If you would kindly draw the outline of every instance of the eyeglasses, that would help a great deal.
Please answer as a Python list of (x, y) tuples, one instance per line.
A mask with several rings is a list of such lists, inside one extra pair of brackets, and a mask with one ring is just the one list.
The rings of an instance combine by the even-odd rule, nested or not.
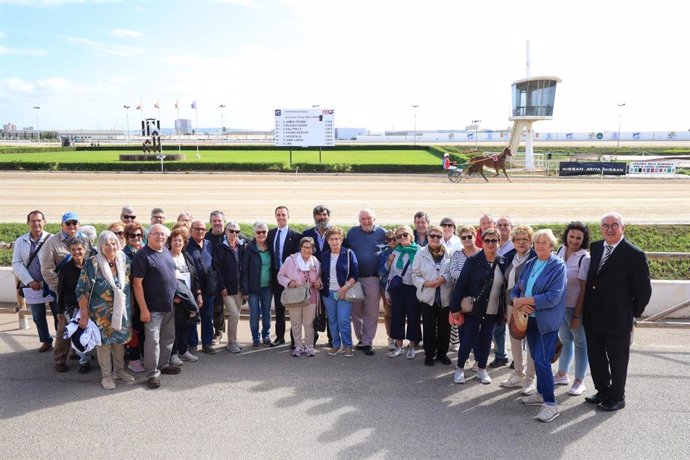
[(486, 244), (496, 244), (500, 241), (497, 239), (483, 239), (483, 242)]
[(390, 238), (385, 238), (385, 241), (389, 243), (392, 242), (396, 241), (396, 238), (394, 237)]
[(441, 226), (444, 227), (455, 227), (455, 225), (451, 223), (442, 223)]
[(79, 222), (74, 220), (70, 220), (70, 221), (63, 222), (64, 225), (69, 226), (75, 226), (79, 224)]
[(409, 237), (411, 235), (408, 233), (404, 233), (396, 235), (396, 238), (399, 240), (404, 239)]
[(255, 231), (255, 234), (259, 235), (261, 234), (265, 234), (268, 232), (265, 230), (259, 230)]
[(529, 238), (515, 238), (513, 241), (516, 243), (525, 242), (530, 242)]
[(429, 233), (428, 238), (431, 239), (437, 240), (442, 238), (442, 235), (434, 234), (430, 234)]
[(143, 238), (143, 235), (139, 233), (135, 233), (137, 234), (130, 234), (129, 237), (130, 238), (140, 239)]
[(193, 227), (192, 230), (197, 231), (206, 231), (208, 230), (204, 227)]
[(502, 227), (510, 227), (510, 225), (508, 224), (497, 224), (497, 227), (501, 228)]
[(460, 236), (460, 239), (463, 240), (472, 240), (473, 238), (473, 236), (471, 235), (467, 235), (463, 236)]
[(613, 223), (611, 224), (601, 224), (601, 228), (604, 230), (610, 230), (608, 229), (615, 230), (616, 230), (620, 228), (620, 224), (618, 223)]
[(132, 220), (136, 219), (136, 216), (134, 215), (122, 215), (122, 218), (125, 219)]
[(228, 229), (227, 228), (226, 232), (234, 234), (239, 234), (240, 232), (240, 230)]
[(121, 231), (117, 232), (112, 232), (119, 237), (124, 236), (125, 232), (124, 231)]

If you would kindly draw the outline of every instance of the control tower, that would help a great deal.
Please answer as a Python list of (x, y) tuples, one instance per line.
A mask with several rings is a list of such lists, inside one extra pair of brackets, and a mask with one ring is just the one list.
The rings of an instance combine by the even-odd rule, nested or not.
[(529, 77), (515, 81), (512, 85), (512, 113), (510, 119), (513, 123), (509, 138), (509, 147), (512, 153), (516, 153), (520, 143), (522, 130), (526, 130), (525, 156), (525, 170), (534, 170), (533, 145), (533, 133), (532, 124), (539, 120), (551, 120), (553, 113), (557, 84), (561, 82), (560, 78), (552, 76), (542, 76), (540, 77)]

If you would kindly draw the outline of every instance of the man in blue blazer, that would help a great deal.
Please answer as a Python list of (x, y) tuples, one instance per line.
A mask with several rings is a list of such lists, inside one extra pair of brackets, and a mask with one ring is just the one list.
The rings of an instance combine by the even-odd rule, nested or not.
[(651, 285), (648, 265), (644, 252), (624, 239), (625, 226), (622, 215), (616, 212), (610, 212), (601, 217), (601, 231), (604, 239), (591, 244), (591, 262), (587, 277), (583, 314), (583, 324), (586, 335), (589, 362), (592, 376), (597, 393), (586, 398), (587, 403), (596, 404), (599, 409), (606, 411), (616, 411), (625, 407), (625, 391), (633, 318), (641, 316), (651, 296)]
[[(281, 265), (289, 256), (299, 251), (299, 242), (302, 237), (301, 233), (288, 229), (289, 211), (287, 207), (281, 205), (276, 208), (274, 212), (276, 222), (278, 226), (270, 230), (267, 235), (267, 243), (272, 260), (272, 267), (271, 286), (274, 298), (274, 305), (276, 318), (275, 323), (276, 338), (273, 343), (276, 345), (284, 344), (286, 328), (285, 323), (285, 309), (280, 299), (282, 293), (284, 289), (277, 281), (277, 275)], [(292, 345), (294, 348), (294, 340)]]

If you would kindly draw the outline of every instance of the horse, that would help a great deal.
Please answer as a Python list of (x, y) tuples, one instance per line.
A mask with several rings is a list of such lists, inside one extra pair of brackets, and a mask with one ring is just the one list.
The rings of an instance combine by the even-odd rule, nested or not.
[(508, 177), (505, 166), (506, 158), (512, 156), (510, 149), (507, 146), (500, 155), (483, 156), (472, 158), (467, 164), (465, 170), (465, 175), (468, 177), (475, 173), (479, 173), (488, 183), (488, 178), (484, 175), (483, 170), (485, 166), (491, 168), (495, 169), (496, 173), (493, 177), (497, 177), (499, 174), (499, 170), (502, 170), (509, 182), (513, 181)]

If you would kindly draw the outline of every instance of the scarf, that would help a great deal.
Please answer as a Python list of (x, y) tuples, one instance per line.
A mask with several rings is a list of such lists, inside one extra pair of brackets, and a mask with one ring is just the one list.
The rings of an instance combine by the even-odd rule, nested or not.
[[(98, 267), (106, 281), (113, 291), (113, 298), (111, 328), (119, 332), (122, 331), (122, 327), (123, 319), (127, 319), (127, 314), (125, 302), (125, 295), (123, 289), (118, 287), (115, 282), (113, 275), (108, 262), (103, 254), (99, 253), (96, 256)], [(124, 287), (125, 271), (125, 265), (121, 255), (117, 252), (115, 262), (117, 268), (119, 285)]]
[(403, 261), (403, 255), (407, 253), (408, 257), (409, 263), (412, 264), (415, 256), (419, 248), (419, 246), (416, 242), (412, 242), (410, 246), (404, 247), (402, 245), (398, 244), (394, 250), (395, 252), (399, 252), (400, 254), (397, 259), (396, 266), (397, 269), (403, 269), (404, 266)]
[(304, 262), (304, 259), (300, 253), (296, 253), (295, 256), (295, 260), (296, 266), (298, 270), (304, 272), (308, 272), (313, 269), (315, 265), (313, 256), (310, 257), (309, 261)]
[(446, 250), (445, 246), (441, 243), (436, 251), (431, 246), (427, 246), (428, 249), (430, 254), (431, 254), (432, 258), (435, 262), (442, 260), (445, 254)]

